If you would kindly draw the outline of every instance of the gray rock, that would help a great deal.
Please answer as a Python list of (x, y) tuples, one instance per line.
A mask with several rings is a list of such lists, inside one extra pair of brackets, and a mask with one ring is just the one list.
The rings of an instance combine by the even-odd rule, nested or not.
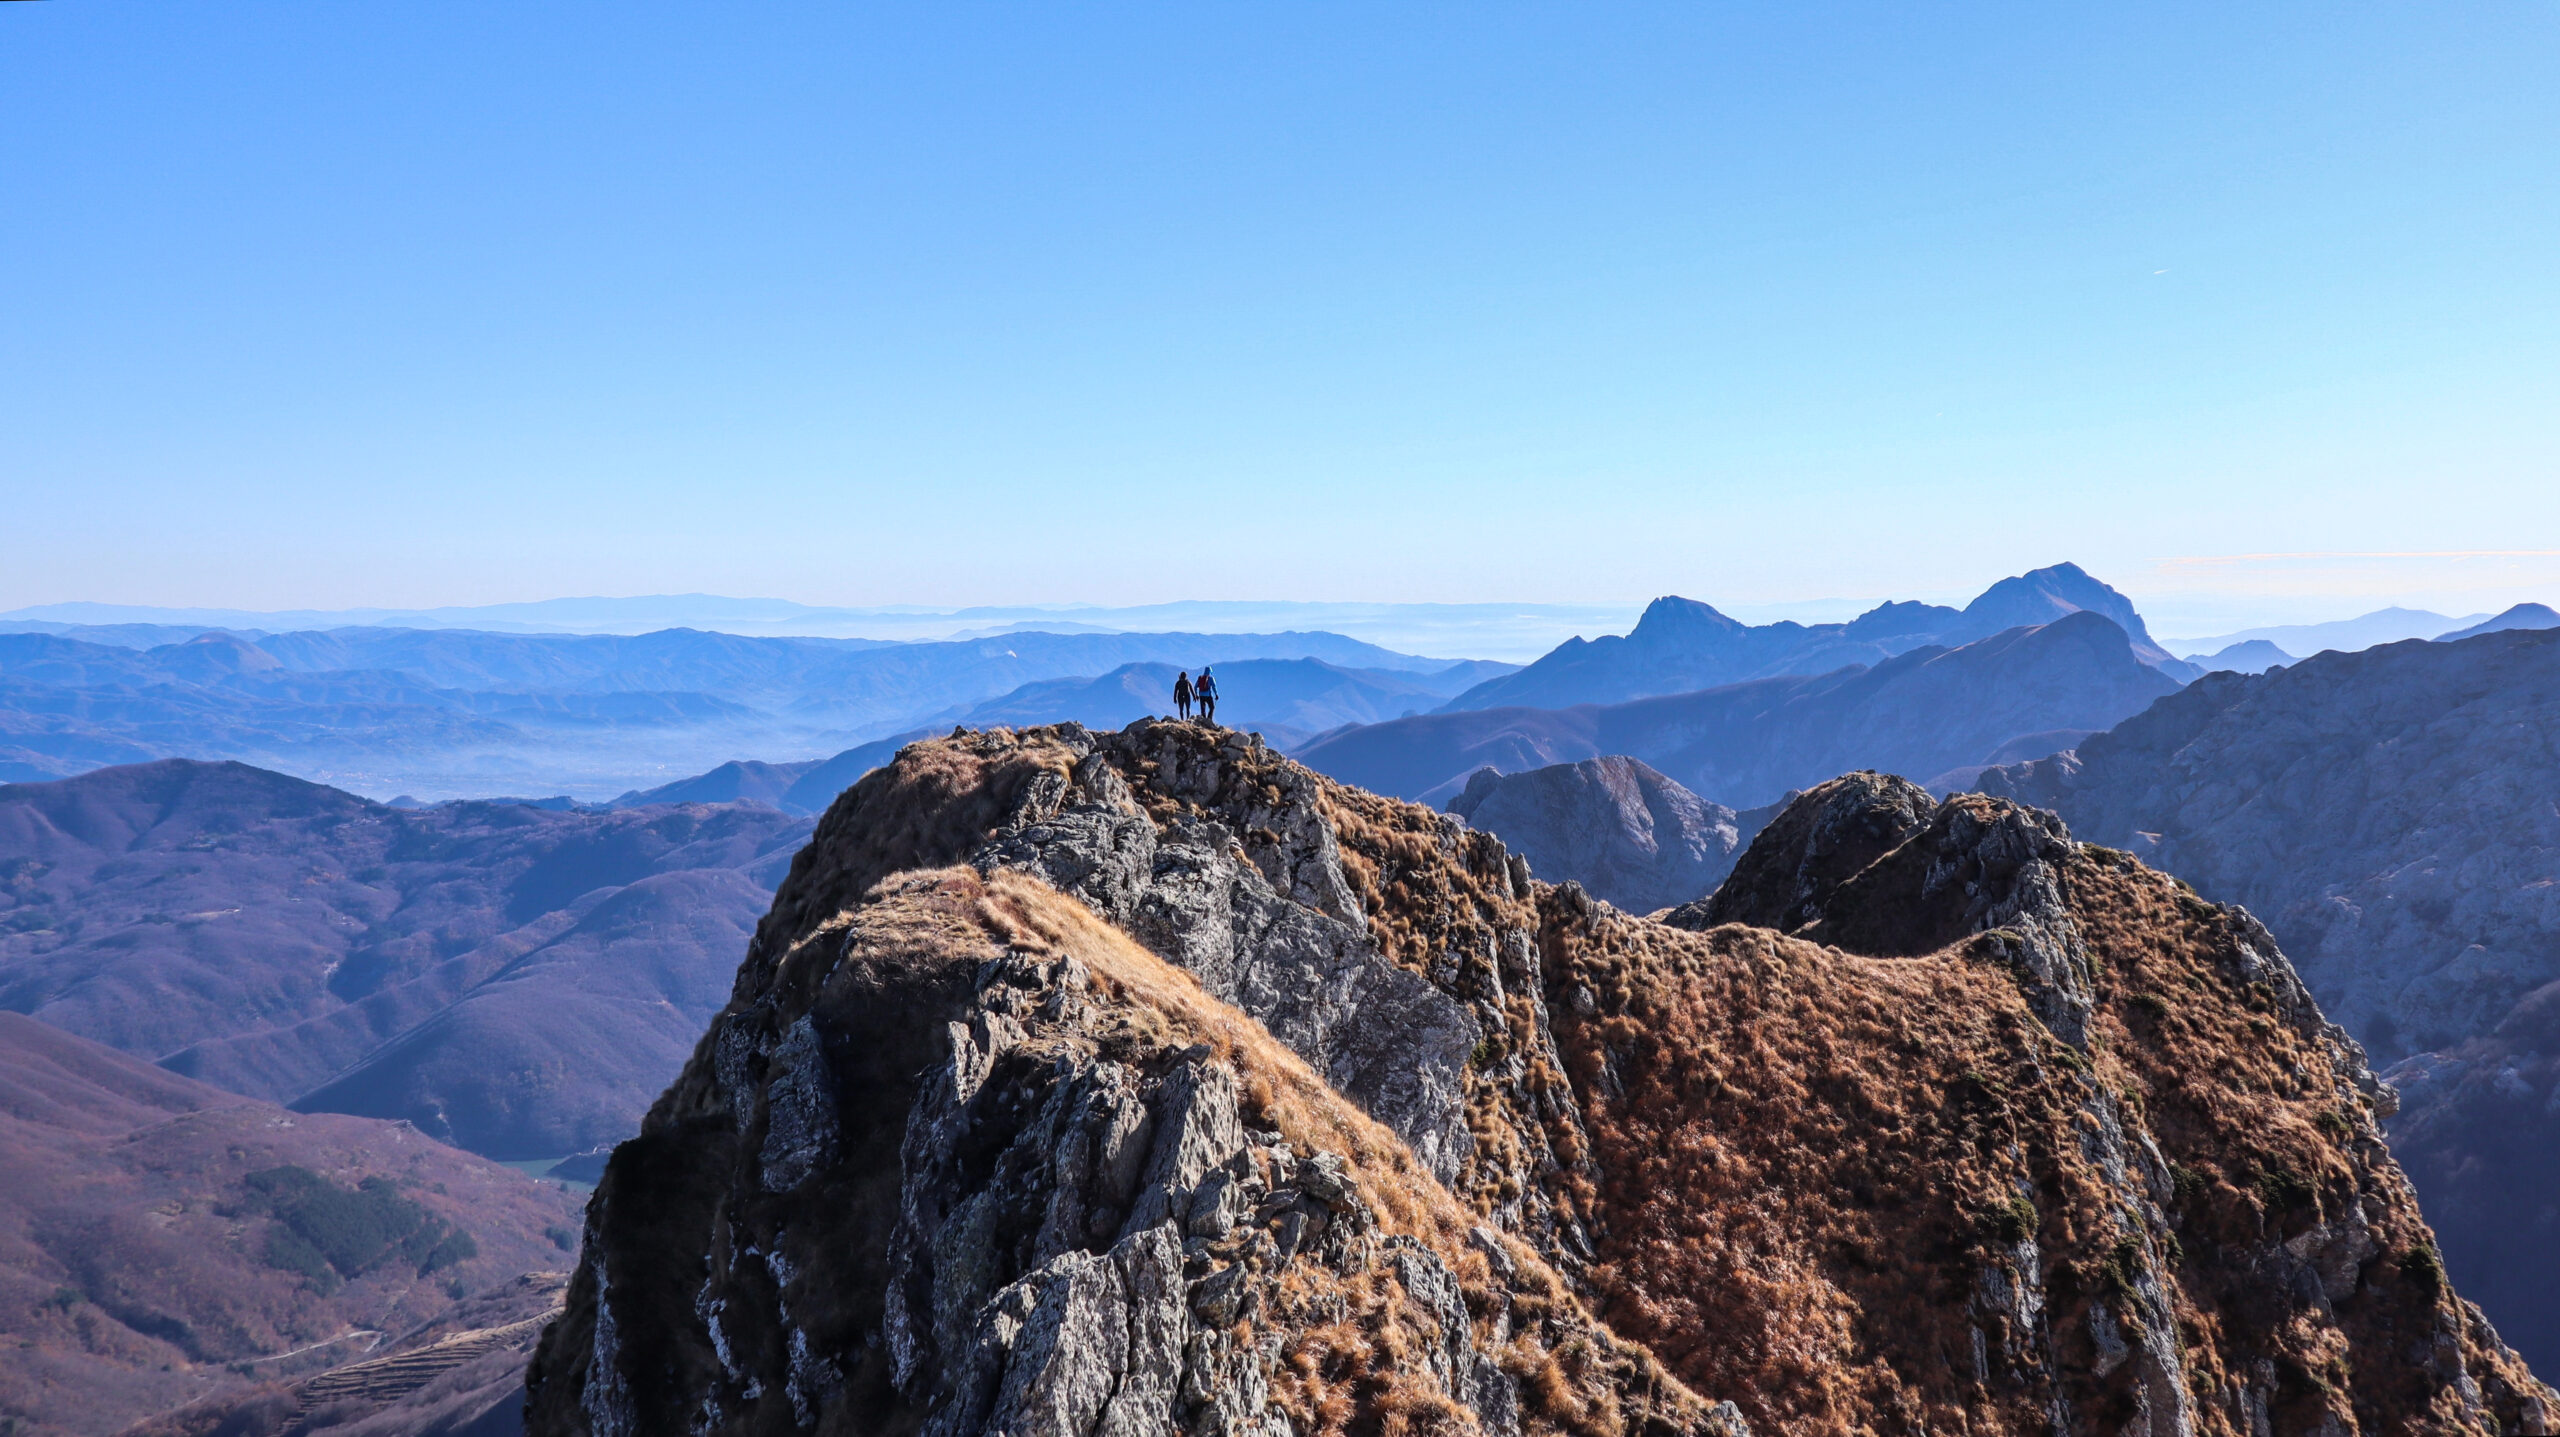
[(2057, 811), (2080, 837), (2126, 849), (2220, 902), (2244, 904), (2272, 934), (2251, 950), (2290, 954), (2292, 964), (2267, 973), (2291, 1010), (2316, 999), (2408, 1089), (2391, 1139), (2434, 1224), (2447, 1269), (2537, 1366), (2560, 1366), (2560, 1211), (2549, 1204), (2560, 1167), (2560, 1070), (2544, 1056), (2560, 1051), (2560, 732), (2560, 631), (2509, 630), (2449, 643), (2415, 640), (2349, 653), (2326, 652), (2264, 675), (2215, 673), (2067, 754), (1984, 772), (1980, 789)]
[(766, 1089), (767, 1131), (760, 1155), (766, 1187), (777, 1191), (794, 1187), (835, 1158), (838, 1131), (837, 1096), (834, 1078), (815, 1026), (805, 1017), (791, 1027), (773, 1056), (773, 1075)]
[(1724, 923), (1740, 923), (1789, 931), (1811, 921), (1838, 887), (1879, 857), (1921, 832), (1937, 808), (1936, 801), (1916, 784), (1892, 775), (1860, 770), (1819, 786), (1815, 803), (1791, 795), (1735, 861), (1729, 877), (1714, 892), (1674, 910), (1664, 921), (1697, 931)]
[[(1164, 725), (1140, 723), (1124, 733), (1094, 736), (1071, 781), (1035, 784), (972, 862), (983, 871), (1011, 868), (1030, 872), (1080, 898), (1163, 956), (1196, 974), (1210, 993), (1244, 1010), (1409, 1143), (1437, 1177), (1453, 1179), (1474, 1148), (1464, 1117), (1464, 1068), (1483, 1031), (1465, 1004), (1377, 953), (1341, 865), (1338, 842), (1293, 775), (1284, 769), (1277, 804), (1229, 791), (1227, 763), (1255, 751), (1246, 736), (1232, 735), (1232, 753), (1204, 757)], [(1158, 825), (1137, 802), (1120, 767), (1152, 761), (1160, 787), (1207, 809)]]
[(1577, 881), (1596, 896), (1632, 913), (1647, 913), (1704, 897), (1720, 883), (1759, 825), (1726, 807), (1706, 801), (1644, 763), (1626, 756), (1609, 756), (1505, 775), (1490, 767), (1479, 769), (1447, 807), (1476, 827), (1493, 833), (1549, 882)]

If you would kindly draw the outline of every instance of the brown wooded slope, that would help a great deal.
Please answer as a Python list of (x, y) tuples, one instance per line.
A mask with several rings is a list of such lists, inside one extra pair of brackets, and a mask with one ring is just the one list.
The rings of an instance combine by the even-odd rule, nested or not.
[[(451, 1305), (455, 1292), (478, 1292), (530, 1270), (565, 1265), (578, 1205), (566, 1192), (429, 1140), (404, 1125), (341, 1115), (301, 1115), (214, 1089), (17, 1015), (0, 1013), (0, 1419), (31, 1431), (101, 1433), (212, 1392), (294, 1377), (355, 1358)], [(269, 1254), (275, 1220), (258, 1210), (248, 1177), (290, 1165), (349, 1192), (368, 1177), (392, 1183), (400, 1201), (470, 1235), (469, 1256), (428, 1264), (392, 1252), (354, 1274), (309, 1274), (279, 1265)]]

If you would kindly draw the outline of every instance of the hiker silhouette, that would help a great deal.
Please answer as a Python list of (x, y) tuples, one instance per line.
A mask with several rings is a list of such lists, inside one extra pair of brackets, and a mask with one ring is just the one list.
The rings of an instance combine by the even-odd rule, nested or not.
[(1216, 683), (1209, 669), (1205, 667), (1193, 686), (1193, 693), (1200, 710), (1200, 717), (1203, 722), (1215, 724), (1214, 713), (1219, 694)]
[(1193, 686), (1186, 671), (1178, 674), (1173, 693), (1178, 718), (1187, 721), (1190, 717), (1194, 696)]

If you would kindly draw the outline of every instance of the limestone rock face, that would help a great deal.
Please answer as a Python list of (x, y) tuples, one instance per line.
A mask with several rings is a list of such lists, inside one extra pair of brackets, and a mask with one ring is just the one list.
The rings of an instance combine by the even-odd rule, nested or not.
[(1551, 882), (1576, 881), (1595, 896), (1633, 913), (1648, 913), (1706, 897), (1722, 881), (1768, 811), (1744, 815), (1707, 801), (1637, 759), (1611, 756), (1506, 775), (1491, 768), (1480, 769), (1446, 808), (1494, 835), (1529, 862), (1533, 875)]
[[(1653, 1362), (1591, 1321), (1535, 1252), (1463, 1211), (1407, 1147), (1252, 1021), (1055, 889), (1014, 872), (961, 868), (908, 873), (873, 889), (870, 902), (778, 954), (774, 984), (723, 1015), (642, 1136), (618, 1152), (590, 1212), (590, 1239), (571, 1316), (550, 1335), (531, 1383), (534, 1428), (588, 1433), (917, 1430), (929, 1434), (1281, 1434), (1359, 1407), (1416, 1413), (1447, 1429), (1505, 1434), (1553, 1427), (1553, 1414), (1602, 1407), (1666, 1433), (1740, 1433)], [(827, 1091), (834, 1116), (813, 1122), (807, 1094)]]
[(1971, 795), (1934, 805), (1870, 774), (1800, 795), (1746, 859), (1789, 929), (1725, 923), (1700, 932), (1626, 915), (1575, 885), (1545, 886), (1500, 842), (1447, 816), (1333, 785), (1239, 734), (1150, 722), (1110, 735), (1063, 726), (917, 743), (838, 801), (797, 860), (695, 1059), (605, 1171), (567, 1307), (528, 1374), (534, 1433), (1337, 1434), (1401, 1431), (1642, 1435), (1918, 1430), (2049, 1434), (2542, 1433), (2560, 1406), (2431, 1268), (2425, 1227), (2374, 1126), (2376, 1092), (2353, 1045), (2323, 1020), (2262, 928), (2027, 809)]
[(2413, 641), (2314, 657), (2263, 676), (2215, 674), (2069, 753), (1984, 773), (1981, 789), (2058, 811), (2081, 836), (2122, 848), (2264, 918), (2325, 1010), (2370, 1048), (2409, 1096), (2392, 1135), (2442, 1236), (2447, 1267), (2529, 1357), (2560, 1364), (2560, 1207), (2551, 1200), (2547, 1056), (2560, 1046), (2560, 811), (2560, 631), (2504, 631), (2455, 642)]

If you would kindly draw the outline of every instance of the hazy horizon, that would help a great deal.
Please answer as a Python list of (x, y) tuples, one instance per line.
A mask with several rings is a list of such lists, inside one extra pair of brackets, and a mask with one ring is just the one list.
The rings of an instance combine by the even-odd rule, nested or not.
[[(1328, 600), (1178, 600), (1135, 606), (1072, 603), (937, 608), (932, 606), (812, 606), (781, 598), (691, 594), (687, 595), (573, 596), (499, 604), (411, 609), (257, 610), (120, 605), (75, 600), (0, 611), (0, 624), (37, 622), (70, 625), (146, 624), (278, 631), (356, 625), (476, 629), (499, 633), (632, 635), (674, 627), (751, 636), (845, 638), (908, 642), (983, 638), (1019, 630), (1138, 632), (1327, 630), (1411, 654), (1526, 662), (1569, 637), (1624, 633), (1652, 598), (1609, 604), (1405, 604)], [(2135, 599), (2158, 638), (2182, 652), (2263, 630), (2348, 621), (2402, 609), (2442, 614), (2449, 629), (2503, 610), (2433, 610), (2413, 604), (2336, 612), (2262, 614), (2217, 630), (2165, 619)], [(1703, 599), (1742, 623), (1834, 623), (1854, 618), (1885, 599), (1836, 598), (1777, 604), (1721, 603)], [(1897, 597), (1960, 607), (1975, 596), (1964, 593)]]

